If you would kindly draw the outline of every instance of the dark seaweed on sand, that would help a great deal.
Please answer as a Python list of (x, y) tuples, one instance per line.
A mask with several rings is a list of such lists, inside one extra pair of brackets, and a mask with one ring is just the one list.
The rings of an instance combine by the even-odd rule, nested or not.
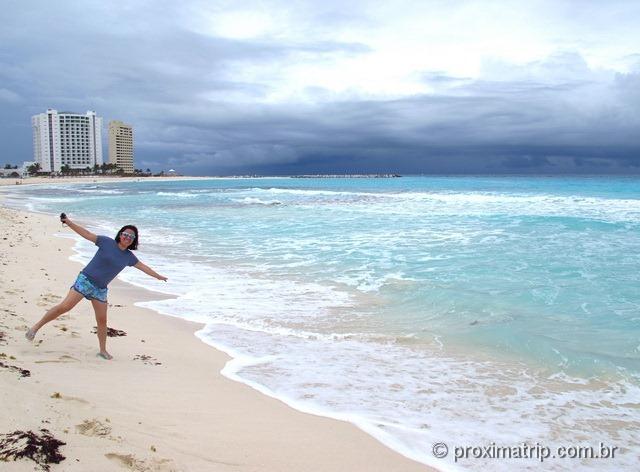
[(0, 361), (0, 368), (4, 368), (19, 373), (21, 377), (30, 377), (31, 374), (29, 370), (20, 368), (19, 367), (6, 364), (5, 363)]
[(58, 447), (67, 444), (53, 437), (49, 431), (45, 429), (41, 429), (39, 433), (31, 431), (15, 431), (11, 433), (4, 434), (0, 434), (0, 460), (5, 461), (16, 460), (24, 458), (30, 459), (40, 466), (43, 471), (49, 471), (51, 463), (57, 464), (66, 459), (65, 456), (61, 455)]
[(4, 332), (2, 331), (0, 331), (0, 343), (1, 343), (5, 342), (6, 338), (6, 336)]
[(156, 359), (148, 355), (143, 354), (141, 355), (135, 355), (133, 359), (134, 360), (139, 360), (143, 361), (143, 363), (151, 365), (162, 365), (162, 363), (157, 361)]
[[(107, 336), (110, 337), (115, 337), (126, 336), (127, 334), (125, 331), (119, 330), (112, 328), (108, 327), (107, 330)], [(92, 333), (95, 334), (97, 333), (97, 327), (94, 327)]]

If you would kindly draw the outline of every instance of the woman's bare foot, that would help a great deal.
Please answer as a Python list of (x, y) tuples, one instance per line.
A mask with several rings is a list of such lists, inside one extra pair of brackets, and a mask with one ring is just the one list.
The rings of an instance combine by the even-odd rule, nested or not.
[(113, 359), (113, 355), (112, 357), (107, 351), (102, 351), (98, 353), (97, 352), (97, 356), (102, 358), (106, 360), (110, 360)]
[(33, 330), (33, 328), (31, 328), (25, 333), (25, 337), (28, 341), (32, 342), (34, 339), (37, 332), (37, 330)]

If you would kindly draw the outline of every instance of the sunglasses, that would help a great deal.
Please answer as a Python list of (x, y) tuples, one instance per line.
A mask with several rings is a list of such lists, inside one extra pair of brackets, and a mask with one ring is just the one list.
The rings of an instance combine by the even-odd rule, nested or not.
[(130, 233), (123, 232), (120, 236), (130, 240), (134, 240), (135, 239), (135, 235)]

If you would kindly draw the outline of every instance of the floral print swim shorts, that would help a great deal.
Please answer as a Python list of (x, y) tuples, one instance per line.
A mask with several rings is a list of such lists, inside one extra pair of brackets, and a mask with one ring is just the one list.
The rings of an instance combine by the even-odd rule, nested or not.
[(107, 300), (107, 296), (108, 288), (100, 288), (93, 284), (83, 273), (79, 273), (79, 274), (75, 282), (71, 288), (83, 295), (83, 296), (89, 300), (97, 300), (106, 304)]

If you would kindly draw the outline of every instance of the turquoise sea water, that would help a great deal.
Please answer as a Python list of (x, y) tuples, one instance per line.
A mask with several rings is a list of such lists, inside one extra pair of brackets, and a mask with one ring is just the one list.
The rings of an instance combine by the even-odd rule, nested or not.
[[(509, 445), (530, 441), (552, 446), (605, 443), (624, 449), (616, 461), (550, 461), (544, 468), (559, 469), (591, 468), (618, 470), (636, 464), (639, 457), (640, 395), (640, 182), (639, 178), (407, 177), (392, 179), (232, 179), (41, 186), (9, 190), (7, 204), (54, 214), (64, 211), (106, 235), (131, 221), (141, 230), (140, 258), (169, 277), (171, 284), (161, 285), (134, 270), (122, 273), (124, 281), (172, 293), (175, 299), (144, 303), (159, 312), (207, 323), (198, 336), (234, 356), (224, 373), (303, 410), (348, 419), (406, 455), (441, 468), (474, 470), (486, 464), (496, 470), (539, 467), (539, 462), (454, 461), (434, 458), (430, 447), (437, 441), (466, 446)], [(78, 259), (87, 262), (95, 249), (82, 242), (77, 243)]]

